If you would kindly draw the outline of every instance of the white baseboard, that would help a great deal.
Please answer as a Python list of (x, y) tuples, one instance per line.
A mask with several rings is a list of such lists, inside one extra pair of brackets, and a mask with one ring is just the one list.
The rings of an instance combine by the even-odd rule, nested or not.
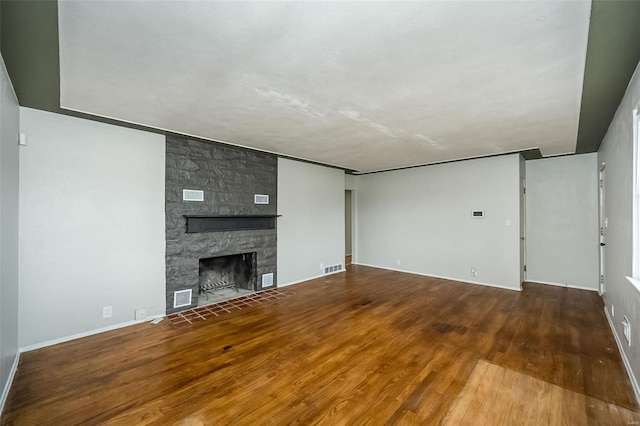
[(606, 306), (605, 305), (604, 309), (606, 317), (616, 342), (618, 347), (618, 349), (624, 364), (629, 378), (633, 388), (636, 399), (636, 401), (640, 403), (640, 388), (632, 370), (631, 365), (623, 349), (622, 342), (619, 337), (614, 326), (612, 318), (611, 318)]
[[(101, 333), (106, 332), (125, 327), (150, 321), (157, 318), (165, 317), (165, 314), (158, 314), (160, 315), (151, 316), (139, 321), (134, 320), (109, 326), (72, 335), (22, 347), (20, 348), (20, 352), (27, 352), (65, 342)], [(270, 290), (297, 284), (339, 273), (347, 271), (345, 268), (328, 274), (323, 274), (305, 279), (284, 284), (278, 284), (278, 288), (274, 287), (265, 288), (264, 290)]]
[(599, 290), (596, 288), (592, 288), (579, 286), (569, 285), (561, 283), (549, 282), (539, 280), (525, 279), (525, 282), (547, 285), (569, 288), (583, 290), (598, 292)]
[(0, 415), (2, 414), (6, 400), (7, 400), (11, 386), (17, 370), (19, 362), (20, 356), (20, 351), (15, 356), (13, 363), (6, 382), (1, 395), (0, 396)]
[(325, 277), (343, 272), (346, 272), (346, 269), (342, 269), (337, 271), (336, 271), (326, 274), (322, 274), (315, 276), (283, 284), (278, 284), (278, 288), (294, 285), (302, 283), (320, 278)]
[(150, 321), (159, 318), (165, 317), (165, 314), (157, 314), (159, 315), (150, 316), (142, 320), (134, 320), (109, 326), (80, 333), (43, 342), (31, 345), (28, 345), (20, 348), (20, 352), (26, 352), (50, 346), (81, 338), (114, 330)]
[(361, 263), (352, 263), (352, 264), (370, 267), (400, 272), (423, 276), (433, 278), (445, 279), (447, 280), (460, 282), (479, 285), (497, 288), (515, 291), (521, 291), (521, 288), (518, 288), (476, 281), (464, 280), (457, 278), (436, 275), (417, 272), (412, 271), (380, 266), (373, 265)]

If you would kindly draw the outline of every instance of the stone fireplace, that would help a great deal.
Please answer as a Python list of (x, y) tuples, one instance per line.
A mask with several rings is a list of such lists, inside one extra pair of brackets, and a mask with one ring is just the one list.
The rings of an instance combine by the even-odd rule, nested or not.
[[(260, 291), (263, 287), (264, 277), (272, 278), (273, 284), (264, 288), (275, 288), (277, 284), (276, 256), (277, 244), (276, 224), (277, 204), (277, 156), (213, 143), (167, 136), (166, 145), (166, 310), (168, 314), (198, 306), (203, 264), (205, 271), (218, 266), (225, 262), (238, 262), (238, 256), (253, 265), (252, 278), (239, 287), (240, 291)], [(183, 190), (202, 191), (203, 201), (184, 201)], [(257, 194), (268, 196), (268, 203), (256, 202)], [(181, 306), (176, 307), (177, 295)], [(206, 260), (223, 258), (227, 260)], [(235, 287), (230, 291), (235, 294)]]

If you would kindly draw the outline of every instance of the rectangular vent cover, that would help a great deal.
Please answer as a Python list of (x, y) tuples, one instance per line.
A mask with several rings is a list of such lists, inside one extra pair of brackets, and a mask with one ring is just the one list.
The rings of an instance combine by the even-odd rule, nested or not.
[(271, 287), (273, 286), (273, 282), (274, 274), (272, 273), (262, 274), (262, 288)]
[(255, 194), (254, 197), (254, 204), (269, 204), (269, 195), (257, 194)]
[(196, 201), (200, 202), (204, 201), (204, 191), (200, 190), (196, 190), (184, 189), (183, 192), (183, 201)]
[(324, 268), (324, 273), (327, 274), (342, 270), (343, 269), (343, 265), (342, 264), (338, 264), (336, 265), (328, 266)]
[(189, 306), (191, 303), (192, 293), (192, 289), (176, 291), (174, 291), (174, 308), (184, 307), (185, 306)]
[(623, 322), (622, 320), (623, 330), (623, 334), (629, 346), (631, 346), (630, 337), (631, 339), (631, 332), (630, 330), (631, 326), (629, 321), (627, 317), (623, 315)]

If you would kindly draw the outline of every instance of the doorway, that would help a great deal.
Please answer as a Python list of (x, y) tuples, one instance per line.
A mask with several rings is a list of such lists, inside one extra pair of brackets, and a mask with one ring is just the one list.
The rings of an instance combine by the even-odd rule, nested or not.
[(599, 292), (601, 296), (605, 296), (605, 259), (606, 235), (607, 221), (605, 207), (605, 164), (603, 163), (599, 172), (599, 256), (600, 260), (599, 275)]
[(351, 190), (345, 190), (345, 267), (351, 266), (353, 247), (353, 231), (352, 210), (353, 212), (352, 203), (353, 199)]

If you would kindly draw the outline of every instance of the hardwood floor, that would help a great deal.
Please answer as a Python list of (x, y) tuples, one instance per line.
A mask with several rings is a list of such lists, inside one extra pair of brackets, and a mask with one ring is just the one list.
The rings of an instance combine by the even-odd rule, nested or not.
[(596, 293), (527, 283), (522, 293), (352, 265), (349, 271), (288, 288), (288, 297), (191, 324), (142, 324), (22, 354), (20, 365), (2, 419), (2, 424), (30, 425), (115, 424), (129, 425), (290, 424), (515, 424), (559, 424), (568, 419), (570, 424), (633, 424), (640, 421), (638, 406)]
[(472, 424), (477, 425), (494, 425), (496, 407), (500, 407), (501, 420), (507, 424), (542, 425), (554, 424), (561, 425), (590, 424), (586, 407), (591, 411), (600, 413), (592, 418), (594, 424), (614, 424), (632, 424), (638, 417), (637, 412), (619, 407), (613, 404), (550, 384), (539, 379), (479, 360), (469, 380), (447, 416), (444, 425)]

